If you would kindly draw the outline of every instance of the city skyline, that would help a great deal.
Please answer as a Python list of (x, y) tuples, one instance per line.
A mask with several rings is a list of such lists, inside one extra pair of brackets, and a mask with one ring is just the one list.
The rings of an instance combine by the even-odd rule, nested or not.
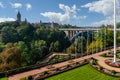
[[(50, 2), (49, 0), (40, 1), (26, 0), (22, 1), (18, 0), (6, 0), (6, 2), (3, 0), (1, 0), (0, 3), (0, 22), (8, 21), (12, 21), (16, 20), (16, 15), (18, 11), (20, 11), (22, 16), (21, 17), (23, 21), (26, 17), (29, 22), (40, 22), (40, 20), (44, 22), (56, 22), (60, 24), (68, 24), (80, 26), (98, 26), (104, 24), (112, 24), (113, 22), (113, 0), (91, 0), (87, 1), (83, 0), (73, 0), (75, 1), (70, 0), (66, 1), (62, 0), (58, 1), (59, 0), (54, 0)], [(118, 23), (120, 21), (120, 17), (119, 15), (120, 11), (117, 10), (117, 19)], [(117, 4), (117, 9), (119, 9), (120, 8), (119, 1), (117, 1), (118, 5)]]

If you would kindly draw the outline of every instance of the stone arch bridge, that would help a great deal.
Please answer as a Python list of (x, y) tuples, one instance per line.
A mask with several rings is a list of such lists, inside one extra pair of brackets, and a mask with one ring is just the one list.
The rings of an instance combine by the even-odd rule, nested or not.
[[(73, 38), (76, 33), (77, 32), (82, 33), (80, 32), (91, 31), (96, 32), (100, 30), (100, 28), (94, 27), (87, 27), (85, 28), (59, 28), (60, 31), (63, 31), (67, 34), (66, 35), (69, 39)], [(108, 30), (115, 30), (112, 28), (108, 28)], [(120, 31), (120, 29), (115, 29), (118, 31)]]

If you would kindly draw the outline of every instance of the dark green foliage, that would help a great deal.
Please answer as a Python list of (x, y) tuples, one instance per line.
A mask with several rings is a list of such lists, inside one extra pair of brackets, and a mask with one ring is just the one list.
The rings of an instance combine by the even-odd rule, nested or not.
[(98, 63), (96, 59), (94, 59), (92, 63), (93, 65), (97, 65)]
[[(56, 52), (61, 52), (65, 50), (70, 44), (70, 42), (66, 35), (63, 31), (59, 31), (58, 29), (49, 28), (45, 28), (42, 24), (40, 25), (35, 25), (31, 24), (26, 21), (25, 21), (20, 23), (16, 22), (12, 22), (0, 23), (0, 53), (1, 51), (0, 56), (2, 55), (4, 48), (6, 48), (6, 44), (8, 43), (12, 43), (12, 47), (13, 46), (20, 50), (20, 54), (18, 59), (20, 59), (20, 64), (19, 66), (15, 66), (15, 68), (18, 67), (23, 67), (36, 64), (36, 63), (41, 61), (45, 56), (51, 52), (55, 51)], [(11, 57), (13, 56), (9, 56), (8, 58), (8, 62), (12, 61), (15, 59)], [(0, 64), (3, 64), (4, 58), (0, 58)], [(11, 65), (14, 65), (15, 62), (12, 62)], [(13, 49), (13, 52), (10, 50), (11, 51), (11, 55), (14, 51)], [(11, 47), (8, 44), (9, 48)], [(4, 56), (7, 57), (7, 55)], [(16, 60), (17, 62), (17, 57)], [(7, 69), (8, 70), (11, 68)]]
[(17, 42), (19, 39), (19, 35), (16, 30), (15, 28), (7, 26), (6, 26), (2, 28), (1, 31), (0, 37), (0, 41), (4, 43), (13, 42)]
[(117, 28), (120, 28), (120, 22), (117, 23)]
[(98, 68), (101, 70), (103, 70), (103, 67), (101, 66)]
[(44, 71), (44, 75), (48, 74), (48, 71)]
[(33, 80), (32, 76), (28, 76), (27, 79), (28, 80)]
[(114, 74), (118, 73), (114, 70), (110, 71)]

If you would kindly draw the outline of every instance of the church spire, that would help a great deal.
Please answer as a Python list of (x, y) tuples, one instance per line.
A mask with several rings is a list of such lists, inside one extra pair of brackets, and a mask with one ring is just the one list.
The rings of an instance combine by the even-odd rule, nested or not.
[(21, 22), (21, 15), (19, 11), (18, 10), (17, 17), (17, 21), (20, 22)]

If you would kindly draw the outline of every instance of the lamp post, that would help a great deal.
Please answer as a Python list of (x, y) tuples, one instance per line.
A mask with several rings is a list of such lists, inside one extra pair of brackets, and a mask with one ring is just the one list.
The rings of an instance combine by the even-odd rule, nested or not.
[(114, 0), (114, 61), (113, 61), (115, 64), (116, 60), (116, 0)]

